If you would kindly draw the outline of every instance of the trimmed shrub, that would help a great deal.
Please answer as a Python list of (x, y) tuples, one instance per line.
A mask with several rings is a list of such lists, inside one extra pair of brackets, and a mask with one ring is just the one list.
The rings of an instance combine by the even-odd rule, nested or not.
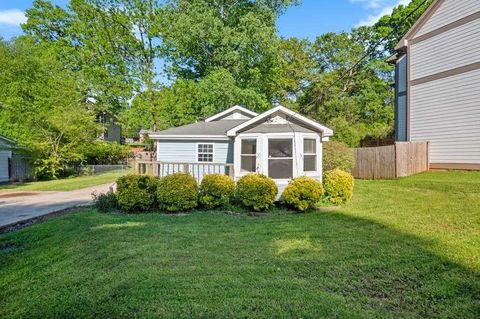
[(212, 174), (204, 176), (202, 180), (199, 190), (199, 201), (201, 205), (208, 209), (212, 209), (218, 207), (228, 205), (234, 194), (235, 184), (232, 178), (228, 176), (221, 174)]
[(175, 212), (186, 211), (197, 207), (198, 203), (198, 186), (195, 178), (189, 174), (183, 173), (176, 173), (163, 177), (158, 181), (156, 195), (158, 204), (160, 209), (169, 212)]
[(346, 203), (353, 196), (354, 178), (350, 173), (337, 169), (326, 172), (324, 175), (324, 183), (326, 198), (330, 203), (338, 205)]
[(100, 212), (103, 213), (107, 213), (115, 210), (118, 208), (118, 204), (117, 199), (115, 193), (111, 190), (110, 190), (106, 193), (97, 193), (95, 192), (92, 194), (94, 207)]
[(117, 180), (117, 189), (116, 194), (119, 207), (124, 211), (129, 212), (142, 212), (150, 210), (155, 206), (155, 194), (157, 178), (152, 176), (144, 175), (129, 174), (121, 177)]
[(323, 143), (323, 167), (324, 171), (328, 171), (336, 169), (339, 169), (347, 172), (351, 172), (355, 165), (355, 160), (353, 152), (346, 144), (339, 142), (334, 141), (331, 141)]
[(90, 165), (108, 165), (121, 164), (125, 162), (127, 157), (129, 154), (129, 146), (118, 144), (120, 143), (114, 142), (96, 141), (86, 145), (84, 153), (86, 163)]
[(236, 199), (243, 205), (255, 211), (263, 211), (273, 206), (278, 190), (275, 182), (270, 178), (264, 175), (255, 173), (243, 176), (239, 179), (236, 186), (235, 195)]
[(313, 208), (315, 204), (321, 201), (324, 191), (321, 182), (311, 177), (302, 176), (291, 180), (285, 189), (282, 194), (282, 202), (295, 209), (299, 211), (304, 211), (309, 208)]

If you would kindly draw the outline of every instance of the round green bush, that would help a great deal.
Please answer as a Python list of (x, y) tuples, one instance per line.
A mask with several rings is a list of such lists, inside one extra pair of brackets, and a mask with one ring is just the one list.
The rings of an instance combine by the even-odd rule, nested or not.
[(309, 208), (313, 208), (315, 204), (321, 201), (324, 191), (321, 182), (313, 178), (305, 176), (301, 176), (292, 180), (285, 189), (282, 194), (282, 202), (290, 206), (299, 211), (304, 211)]
[(127, 212), (142, 212), (147, 211), (153, 208), (155, 203), (155, 194), (157, 178), (152, 176), (132, 174), (120, 177), (117, 181), (117, 185), (116, 196), (120, 209)]
[(324, 176), (324, 185), (326, 196), (326, 198), (330, 203), (338, 205), (346, 203), (353, 196), (354, 179), (351, 174), (341, 170), (335, 169), (336, 170), (327, 171)]
[(355, 165), (355, 160), (353, 150), (343, 143), (334, 141), (331, 141), (323, 143), (323, 167), (324, 171), (328, 171), (336, 169), (339, 169), (347, 172), (351, 172)]
[(236, 199), (243, 205), (255, 211), (262, 211), (272, 207), (275, 201), (278, 191), (276, 184), (272, 179), (264, 175), (255, 173), (243, 176), (239, 179), (236, 186), (235, 195)]
[(212, 209), (218, 207), (228, 205), (230, 201), (233, 196), (235, 188), (235, 184), (232, 178), (228, 176), (221, 174), (211, 174), (203, 177), (199, 190), (199, 201), (201, 205), (208, 209)]
[(197, 207), (198, 203), (198, 186), (195, 178), (189, 174), (183, 173), (176, 173), (164, 177), (159, 180), (157, 184), (156, 198), (160, 209), (169, 212), (177, 212), (186, 211)]

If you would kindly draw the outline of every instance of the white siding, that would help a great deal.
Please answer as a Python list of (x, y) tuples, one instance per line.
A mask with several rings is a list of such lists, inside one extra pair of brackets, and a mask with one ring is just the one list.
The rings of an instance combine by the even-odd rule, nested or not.
[(473, 71), (418, 85), (411, 87), (411, 104), (410, 111), (411, 115), (410, 132), (411, 141), (431, 141), (430, 158), (431, 163), (457, 163), (480, 164), (480, 70)]
[(411, 45), (410, 65), (411, 69), (410, 81), (423, 77), (452, 69), (474, 63), (480, 61), (480, 27), (480, 19), (471, 22), (438, 35), (418, 43)]
[(8, 161), (8, 160), (11, 156), (11, 151), (4, 150), (0, 150), (0, 182), (5, 182), (9, 181)]
[(228, 141), (205, 141), (195, 140), (187, 141), (165, 140), (160, 140), (157, 145), (157, 160), (165, 162), (186, 163), (193, 163), (197, 162), (197, 143), (214, 143), (214, 163), (233, 163), (233, 143)]
[(436, 11), (425, 24), (417, 33), (416, 36), (422, 35), (435, 30), (450, 23), (451, 23), (468, 16), (476, 12), (480, 11), (480, 0), (446, 0)]

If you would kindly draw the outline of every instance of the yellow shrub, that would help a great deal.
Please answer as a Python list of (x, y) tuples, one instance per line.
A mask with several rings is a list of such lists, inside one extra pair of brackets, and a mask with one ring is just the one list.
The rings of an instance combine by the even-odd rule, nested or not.
[(314, 205), (321, 201), (324, 191), (321, 182), (315, 179), (310, 177), (303, 176), (294, 179), (289, 183), (285, 189), (282, 194), (282, 202), (295, 209), (300, 211), (304, 211), (310, 208), (314, 207)]
[(275, 182), (270, 178), (261, 174), (253, 173), (255, 174), (249, 174), (244, 176), (239, 179), (236, 186), (235, 195), (236, 199), (243, 205), (256, 211), (263, 211), (273, 206), (278, 190)]
[(164, 177), (159, 180), (157, 184), (157, 193), (156, 191), (158, 205), (161, 210), (172, 212), (186, 211), (197, 207), (198, 203), (198, 186), (195, 178), (188, 174), (184, 173), (176, 173)]
[(132, 213), (137, 212), (147, 211), (153, 208), (155, 203), (156, 178), (152, 176), (143, 175), (129, 174), (121, 177), (116, 181), (117, 186), (116, 195), (119, 206), (121, 210)]
[(326, 199), (333, 204), (339, 205), (347, 202), (353, 196), (354, 179), (351, 174), (338, 169), (334, 169), (325, 173), (324, 178), (324, 184), (326, 196)]
[(199, 201), (202, 205), (208, 209), (224, 206), (230, 203), (230, 201), (233, 196), (235, 188), (235, 184), (232, 178), (228, 176), (220, 174), (212, 174), (204, 176), (202, 180), (200, 187), (199, 196)]

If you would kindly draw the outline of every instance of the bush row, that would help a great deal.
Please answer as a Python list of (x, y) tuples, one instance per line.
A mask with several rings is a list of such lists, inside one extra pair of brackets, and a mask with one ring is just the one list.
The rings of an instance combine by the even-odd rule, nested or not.
[[(219, 174), (205, 175), (199, 187), (194, 177), (184, 173), (177, 173), (159, 179), (155, 177), (143, 175), (127, 175), (118, 179), (116, 195), (109, 193), (104, 195), (96, 196), (95, 202), (100, 211), (107, 211), (107, 207), (118, 208), (129, 213), (142, 212), (158, 209), (169, 212), (178, 212), (192, 210), (200, 205), (208, 210), (227, 206), (235, 202), (249, 209), (256, 211), (263, 211), (273, 207), (278, 191), (277, 185), (271, 178), (257, 173), (245, 175), (239, 179), (236, 186), (232, 178)], [(284, 204), (298, 211), (304, 211), (311, 208), (324, 199), (334, 204), (341, 204), (346, 202), (351, 198), (353, 190), (353, 177), (348, 173), (338, 170), (333, 170), (325, 174), (324, 185), (318, 180), (304, 176), (293, 179), (282, 193), (281, 200)]]

